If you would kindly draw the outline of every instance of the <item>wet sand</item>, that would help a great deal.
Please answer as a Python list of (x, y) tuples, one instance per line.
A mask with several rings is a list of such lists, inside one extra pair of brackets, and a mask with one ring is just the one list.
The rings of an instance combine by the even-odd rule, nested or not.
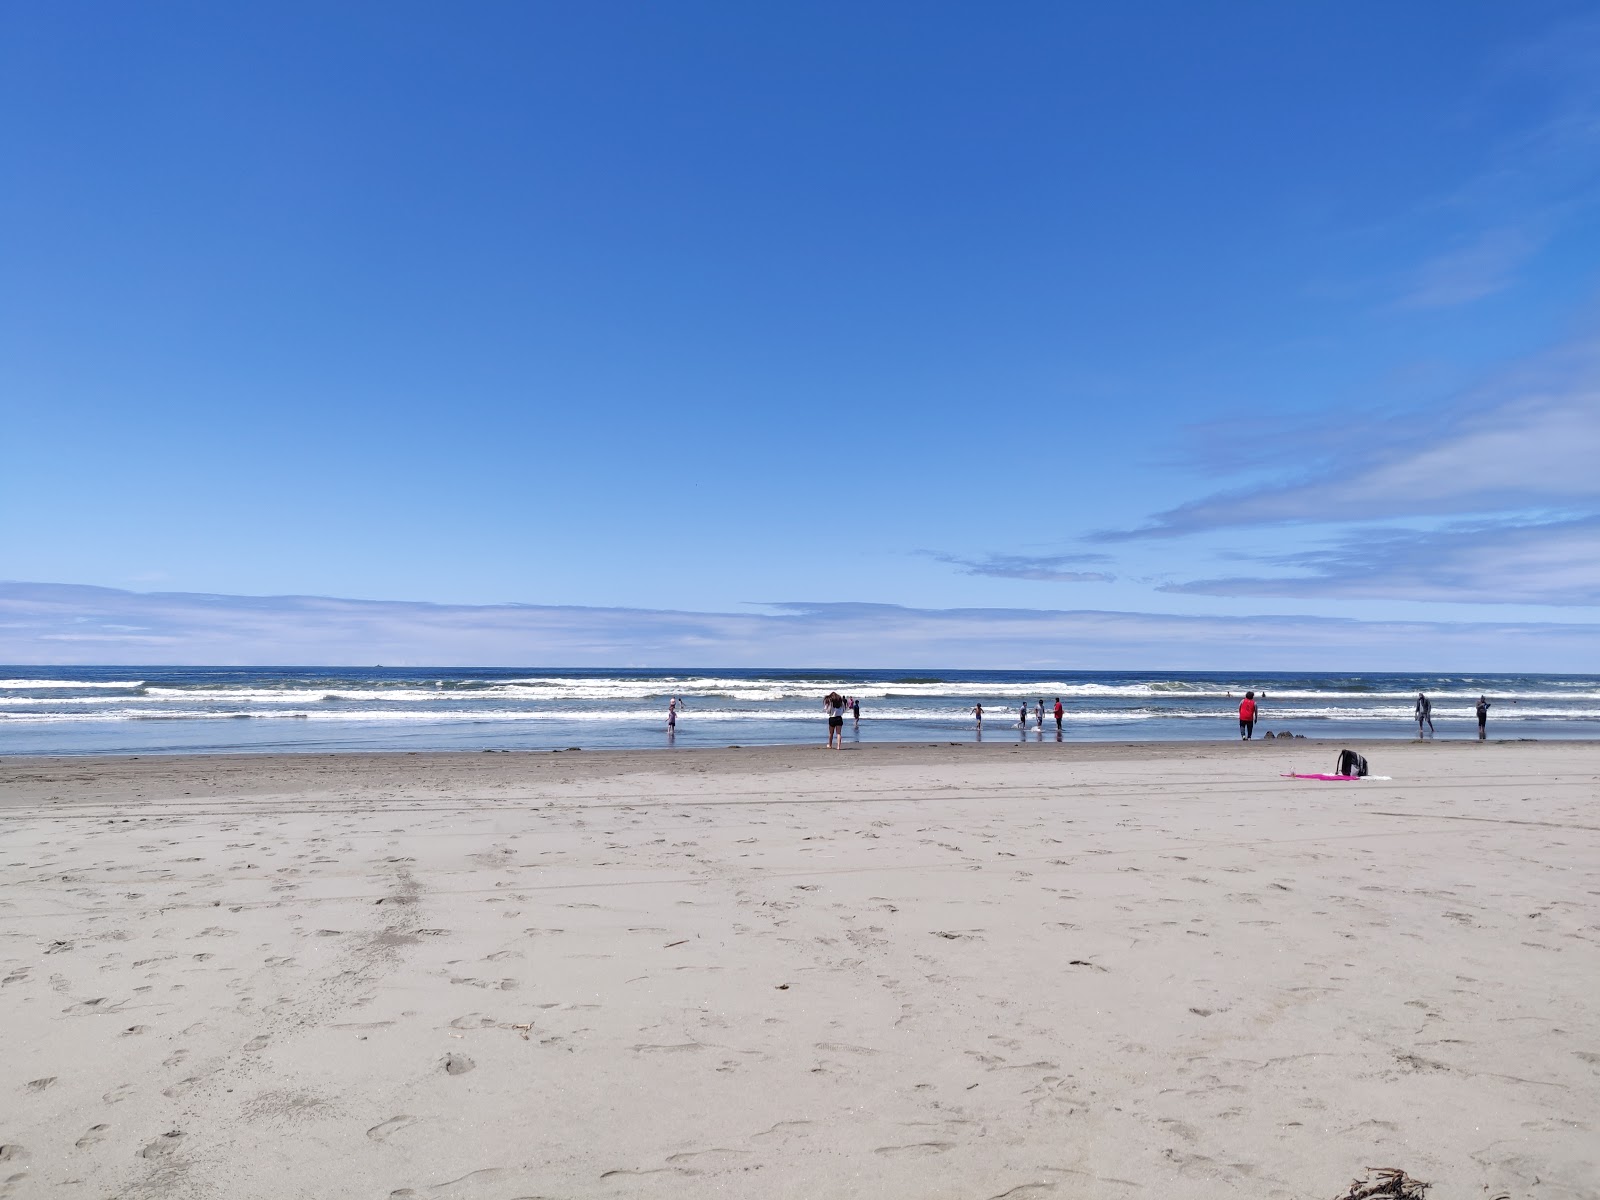
[(1367, 1167), (1400, 1166), (1447, 1197), (1595, 1197), (1600, 1173), (1600, 745), (1571, 743), (1377, 743), (1359, 747), (1390, 782), (1320, 783), (1279, 779), (1280, 770), (1329, 771), (1339, 745), (1302, 741), (1190, 745), (879, 746), (670, 752), (0, 759), (0, 1196), (11, 1197), (805, 1197), (1336, 1197)]

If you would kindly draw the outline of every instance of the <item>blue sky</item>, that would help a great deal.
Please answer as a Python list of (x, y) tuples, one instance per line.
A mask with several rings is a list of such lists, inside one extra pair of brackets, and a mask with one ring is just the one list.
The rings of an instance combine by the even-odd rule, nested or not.
[[(1449, 665), (1472, 666), (1470, 629), (1563, 625), (1588, 648), (1600, 601), (1600, 21), (1590, 4), (754, 5), (10, 5), (0, 23), (0, 341), (0, 578), (141, 592), (344, 596), (370, 600), (769, 615), (839, 603), (987, 613), (1033, 610), (1430, 623)], [(1193, 637), (1163, 626), (1127, 651), (1149, 666)], [(902, 644), (906, 663), (950, 653), (933, 635)], [(1312, 620), (1301, 635), (1343, 657), (1348, 642)]]

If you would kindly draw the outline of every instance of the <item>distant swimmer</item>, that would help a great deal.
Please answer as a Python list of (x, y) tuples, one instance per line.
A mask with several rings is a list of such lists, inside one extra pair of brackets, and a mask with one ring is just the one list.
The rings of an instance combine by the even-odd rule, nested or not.
[(1418, 726), (1418, 737), (1423, 738), (1423, 727), (1425, 722), (1430, 735), (1435, 733), (1434, 727), (1431, 716), (1431, 701), (1424, 693), (1419, 691), (1414, 711)]
[(1239, 726), (1241, 739), (1246, 740), (1253, 738), (1253, 730), (1257, 715), (1257, 707), (1254, 691), (1247, 691), (1245, 698), (1241, 702), (1239, 708)]
[(1063, 712), (1064, 712), (1062, 703), (1059, 697), (1055, 698), (1053, 713), (1058, 734), (1062, 728)]
[(1484, 696), (1481, 695), (1475, 709), (1478, 727), (1478, 740), (1482, 741), (1486, 739), (1486, 723), (1489, 709), (1491, 705)]

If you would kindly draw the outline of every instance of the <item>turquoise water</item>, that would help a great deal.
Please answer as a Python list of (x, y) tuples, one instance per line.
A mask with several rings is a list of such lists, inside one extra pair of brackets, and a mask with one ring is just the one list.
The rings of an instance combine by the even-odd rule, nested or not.
[[(971, 740), (978, 736), (970, 708), (985, 706), (984, 741), (1035, 740), (1040, 733), (1016, 726), (1018, 704), (1064, 702), (1063, 740), (1205, 740), (1237, 737), (1237, 702), (1247, 688), (1265, 694), (1258, 729), (1350, 740), (1415, 737), (1412, 707), (1419, 688), (1432, 698), (1438, 738), (1475, 738), (1472, 710), (1479, 693), (1490, 696), (1490, 737), (1600, 738), (1600, 676), (1259, 674), (1176, 672), (1113, 672), (686, 670), (673, 671), (493, 669), (0, 667), (0, 755), (259, 751), (426, 750), (688, 747), (822, 742), (827, 738), (820, 698), (831, 689), (862, 699), (862, 722), (846, 724), (847, 741)], [(672, 695), (685, 701), (675, 734), (666, 729), (666, 708)], [(1043, 739), (1055, 740), (1054, 722), (1047, 714)]]

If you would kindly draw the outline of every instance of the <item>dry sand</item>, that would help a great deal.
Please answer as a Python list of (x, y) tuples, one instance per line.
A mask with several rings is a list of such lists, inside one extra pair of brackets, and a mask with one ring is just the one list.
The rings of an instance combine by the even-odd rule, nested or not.
[(1335, 1197), (1366, 1167), (1398, 1166), (1435, 1185), (1429, 1200), (1600, 1196), (1600, 744), (1437, 743), (1364, 746), (1386, 783), (1294, 783), (1278, 771), (1331, 769), (1337, 745), (1301, 742), (1193, 746), (886, 746), (678, 752), (13, 760), (0, 762), (0, 1196), (288, 1198), (749, 1197)]

